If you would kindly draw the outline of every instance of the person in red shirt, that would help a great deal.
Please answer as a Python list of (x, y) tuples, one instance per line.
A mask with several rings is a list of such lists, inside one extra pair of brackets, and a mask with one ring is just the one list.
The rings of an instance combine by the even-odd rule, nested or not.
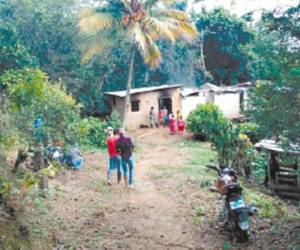
[(175, 118), (173, 114), (170, 115), (169, 124), (170, 134), (173, 135), (176, 133), (176, 122)]
[(178, 127), (178, 131), (180, 134), (184, 134), (183, 133), (185, 129), (185, 121), (184, 121), (182, 116), (180, 116), (178, 122), (177, 121), (178, 125), (177, 123)]
[(108, 135), (107, 144), (107, 148), (109, 156), (109, 164), (107, 174), (107, 181), (110, 186), (111, 184), (111, 178), (114, 170), (117, 169), (118, 179), (118, 184), (121, 180), (121, 166), (119, 153), (117, 149), (117, 144), (119, 137), (119, 133), (118, 129), (113, 129), (112, 127), (108, 127), (107, 129)]

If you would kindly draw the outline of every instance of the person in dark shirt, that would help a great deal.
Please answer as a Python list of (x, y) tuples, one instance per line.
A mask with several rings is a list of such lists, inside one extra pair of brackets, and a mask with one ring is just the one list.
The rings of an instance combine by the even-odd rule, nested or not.
[[(129, 188), (133, 188), (133, 174), (134, 164), (133, 157), (132, 152), (133, 154), (134, 145), (131, 138), (129, 136), (125, 135), (125, 131), (122, 127), (119, 131), (119, 138), (117, 144), (117, 148), (119, 152), (121, 157), (121, 161), (123, 172), (123, 174), (126, 186), (129, 186)], [(129, 180), (128, 177), (128, 169), (129, 171)]]

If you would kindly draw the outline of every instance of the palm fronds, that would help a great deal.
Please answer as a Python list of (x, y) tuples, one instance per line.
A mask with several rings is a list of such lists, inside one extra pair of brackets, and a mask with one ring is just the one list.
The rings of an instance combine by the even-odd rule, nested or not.
[(176, 38), (176, 37), (172, 31), (173, 30), (169, 29), (167, 25), (162, 21), (156, 18), (150, 17), (148, 17), (143, 20), (142, 24), (147, 33), (150, 34), (153, 39), (156, 40), (160, 38), (164, 38), (172, 42), (175, 42)]
[(159, 17), (165, 17), (174, 19), (179, 21), (186, 22), (190, 22), (190, 20), (187, 14), (187, 13), (184, 12), (179, 10), (173, 9), (161, 9), (156, 12)]
[(93, 57), (98, 54), (104, 49), (108, 47), (111, 43), (107, 38), (100, 33), (101, 34), (98, 33), (85, 41), (85, 48), (82, 55), (81, 62), (81, 63), (85, 63), (87, 62)]
[[(197, 31), (193, 24), (191, 23), (187, 14), (179, 10), (173, 9), (169, 9), (165, 6), (174, 2), (174, 0), (118, 0), (123, 5), (121, 15), (108, 12), (113, 10), (113, 8), (107, 8), (102, 12), (88, 9), (81, 12), (78, 25), (81, 31), (87, 34), (91, 37), (86, 44), (86, 49), (83, 54), (82, 61), (84, 62), (88, 60), (93, 56), (101, 52), (108, 44), (107, 34), (117, 28), (119, 34), (121, 30), (120, 25), (122, 22), (123, 31), (127, 32), (130, 41), (141, 54), (145, 62), (152, 67), (158, 67), (161, 61), (161, 54), (159, 48), (154, 42), (160, 39), (165, 39), (174, 43), (178, 38), (190, 42), (197, 36)], [(164, 7), (159, 6), (158, 3), (162, 3)], [(115, 17), (119, 16), (120, 20)]]
[(78, 25), (81, 31), (87, 33), (95, 33), (102, 30), (112, 28), (113, 26), (117, 21), (110, 13), (100, 13), (93, 11), (87, 11), (87, 10), (81, 15), (84, 15), (84, 17), (80, 19)]

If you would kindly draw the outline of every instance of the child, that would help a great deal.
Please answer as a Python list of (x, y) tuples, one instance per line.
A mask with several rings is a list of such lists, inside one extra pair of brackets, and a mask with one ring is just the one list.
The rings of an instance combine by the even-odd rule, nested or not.
[(185, 121), (184, 121), (182, 116), (181, 115), (178, 121), (178, 130), (180, 134), (183, 134), (185, 129)]
[(176, 121), (174, 115), (172, 114), (169, 120), (169, 122), (170, 134), (173, 135), (176, 133)]

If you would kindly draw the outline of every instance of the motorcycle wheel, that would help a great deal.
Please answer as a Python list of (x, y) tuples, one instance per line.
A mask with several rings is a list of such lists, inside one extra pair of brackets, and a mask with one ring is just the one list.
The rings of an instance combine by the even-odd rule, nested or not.
[(248, 231), (246, 230), (241, 230), (239, 227), (238, 233), (239, 231), (238, 235), (239, 237), (239, 241), (243, 243), (247, 242), (249, 238)]

